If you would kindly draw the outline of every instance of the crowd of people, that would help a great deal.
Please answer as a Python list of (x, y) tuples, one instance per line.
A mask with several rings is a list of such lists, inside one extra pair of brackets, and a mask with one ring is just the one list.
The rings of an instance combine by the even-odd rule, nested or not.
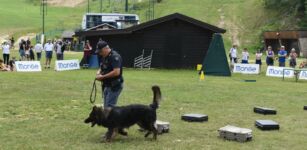
[[(274, 51), (271, 46), (268, 46), (267, 50), (265, 50), (266, 59), (265, 63), (266, 61), (267, 66), (274, 66), (276, 60), (278, 63), (279, 67), (286, 67), (287, 58), (289, 61), (289, 66), (296, 69), (297, 63), (298, 54), (297, 54), (295, 49), (293, 47), (291, 50), (289, 54), (288, 53), (286, 50), (285, 46), (281, 46), (276, 54), (275, 55)], [(237, 61), (239, 60), (238, 49), (237, 45), (233, 45), (229, 52), (229, 55), (232, 66), (234, 63), (240, 63), (240, 62)], [(247, 48), (244, 48), (242, 52), (241, 59), (241, 63), (243, 64), (249, 64), (250, 55)], [(258, 50), (255, 55), (255, 64), (259, 64), (261, 67), (262, 63), (262, 57), (265, 55), (259, 50)], [(307, 61), (303, 61), (299, 66), (299, 68), (306, 68), (307, 66)]]
[[(22, 61), (33, 61), (38, 60), (36, 61), (41, 61), (43, 51), (45, 51), (45, 58), (46, 56), (45, 66), (46, 70), (52, 68), (50, 67), (51, 61), (53, 57), (53, 51), (54, 53), (55, 51), (57, 60), (63, 60), (64, 58), (64, 52), (66, 48), (67, 43), (60, 40), (53, 40), (55, 41), (48, 40), (46, 44), (44, 45), (39, 42), (37, 42), (34, 46), (31, 42), (30, 37), (26, 40), (22, 39), (19, 44), (19, 60)], [(14, 38), (13, 38), (11, 39), (10, 40), (10, 44), (8, 41), (4, 41), (4, 42), (1, 47), (3, 52), (3, 59), (4, 60), (0, 59), (0, 71), (12, 71), (15, 69), (15, 65), (16, 57), (12, 57), (12, 59), (10, 59), (11, 49), (15, 48), (14, 47)]]
[[(46, 61), (45, 62), (45, 68), (50, 69), (51, 61), (53, 57), (53, 53), (55, 52), (57, 60), (64, 60), (64, 52), (67, 46), (67, 42), (64, 42), (60, 40), (48, 40), (46, 44), (44, 45), (38, 42), (33, 46), (29, 38), (26, 40), (21, 40), (19, 44), (19, 60), (22, 61), (35, 61), (33, 60), (41, 61), (42, 53), (45, 52)], [(293, 47), (288, 55), (285, 46), (281, 46), (276, 54), (275, 53), (271, 46), (268, 46), (264, 55), (262, 51), (258, 50), (255, 55), (255, 64), (259, 64), (260, 66), (263, 64), (262, 59), (265, 54), (266, 58), (265, 61), (268, 66), (274, 66), (276, 60), (278, 61), (278, 65), (285, 68), (287, 60), (289, 60), (289, 66), (293, 68), (297, 67), (297, 59), (298, 55)], [(3, 43), (1, 47), (3, 51), (3, 59), (4, 60), (0, 59), (0, 71), (10, 71), (14, 70), (15, 66), (16, 57), (12, 57), (10, 60), (10, 52), (13, 47), (15, 40), (11, 37), (10, 42), (6, 41)], [(239, 59), (238, 49), (237, 45), (233, 45), (229, 52), (230, 61), (232, 65), (235, 63), (249, 64), (250, 55), (247, 48), (244, 48), (241, 55)], [(89, 41), (86, 41), (84, 45), (84, 56), (83, 67), (88, 67), (91, 54), (94, 53)], [(299, 65), (299, 68), (307, 68), (307, 61), (305, 61)], [(99, 42), (102, 40), (100, 38)]]

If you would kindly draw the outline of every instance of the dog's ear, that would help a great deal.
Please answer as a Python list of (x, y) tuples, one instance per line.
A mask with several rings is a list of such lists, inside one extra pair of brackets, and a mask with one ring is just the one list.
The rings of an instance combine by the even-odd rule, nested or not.
[(104, 108), (103, 113), (106, 119), (107, 118), (108, 118), (109, 115), (112, 109), (113, 108), (108, 107), (106, 108)]
[(100, 107), (98, 105), (94, 105), (93, 107), (93, 111), (98, 111)]
[(93, 106), (93, 110), (94, 112), (98, 112), (102, 110), (104, 107), (100, 105), (97, 105), (97, 104)]

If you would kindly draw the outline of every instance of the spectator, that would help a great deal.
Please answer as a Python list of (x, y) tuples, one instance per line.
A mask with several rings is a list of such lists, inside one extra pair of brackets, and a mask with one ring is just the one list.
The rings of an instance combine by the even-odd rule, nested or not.
[(248, 49), (246, 48), (245, 47), (242, 53), (242, 62), (240, 63), (244, 64), (248, 64), (249, 56)]
[(285, 64), (287, 55), (287, 51), (286, 51), (284, 46), (281, 46), (281, 47), (278, 53), (279, 61), (279, 67), (285, 67)]
[(298, 55), (297, 54), (295, 49), (293, 48), (291, 51), (290, 55), (289, 53), (290, 61), (290, 67), (295, 68), (297, 64), (297, 61), (296, 60)]
[(256, 53), (256, 65), (257, 63), (260, 67), (261, 69), (262, 61), (262, 55), (263, 55), (259, 49)]
[(25, 58), (28, 62), (30, 59), (30, 49), (26, 48), (25, 51)]
[(63, 55), (62, 51), (63, 45), (62, 41), (58, 41), (56, 44), (56, 52), (57, 60), (63, 60)]
[(84, 62), (83, 67), (88, 68), (89, 66), (89, 62), (91, 54), (92, 47), (91, 46), (89, 40), (87, 40), (84, 47)]
[(49, 42), (44, 45), (44, 49), (46, 53), (46, 59), (45, 68), (48, 69), (46, 68), (50, 69), (50, 66), (52, 58), (54, 46), (51, 42), (51, 40), (49, 40), (47, 41)]
[(10, 69), (12, 71), (16, 70), (15, 69), (15, 67), (16, 57), (12, 57), (12, 61), (11, 59), (9, 63)]
[(29, 53), (30, 51), (30, 60), (33, 61), (35, 60), (35, 55), (33, 50), (33, 46), (30, 46)]
[(26, 42), (26, 49), (30, 49), (31, 43), (30, 38), (28, 38)]
[(19, 48), (20, 60), (25, 60), (25, 51), (26, 43), (22, 38), (21, 41), (19, 44)]
[(271, 46), (269, 46), (267, 52), (266, 51), (267, 55), (266, 62), (268, 66), (274, 66), (274, 60), (275, 54), (274, 56), (274, 51), (273, 51)]
[(229, 53), (231, 64), (236, 63), (237, 63), (237, 46), (235, 45), (234, 44), (232, 48), (231, 48)]
[(10, 52), (10, 46), (8, 42), (6, 41), (5, 41), (2, 46), (3, 54), (3, 56), (4, 64), (7, 65), (9, 64)]
[(41, 43), (39, 42), (38, 41), (34, 48), (34, 50), (37, 56), (37, 60), (40, 61), (41, 60), (41, 56), (43, 49), (43, 47)]
[(68, 40), (66, 40), (65, 44), (64, 42), (65, 48), (64, 52), (66, 50), (71, 51), (72, 46), (73, 48), (75, 47), (71, 45), (73, 44)]
[(62, 44), (63, 44), (61, 48), (62, 56), (62, 60), (64, 60), (64, 53), (66, 49), (67, 51), (68, 43), (66, 42), (62, 42)]
[(31, 42), (29, 37), (26, 42), (25, 51), (25, 55), (27, 60), (29, 61), (30, 59), (30, 52)]

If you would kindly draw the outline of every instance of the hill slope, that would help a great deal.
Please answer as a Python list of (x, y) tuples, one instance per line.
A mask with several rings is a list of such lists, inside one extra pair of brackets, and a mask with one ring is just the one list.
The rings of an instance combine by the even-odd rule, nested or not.
[[(155, 11), (156, 18), (177, 12), (190, 16), (203, 21), (226, 29), (225, 40), (228, 46), (233, 43), (238, 44), (242, 47), (248, 47), (254, 50), (258, 47), (261, 40), (260, 36), (263, 30), (277, 29), (288, 24), (287, 18), (280, 16), (275, 12), (264, 8), (262, 1), (256, 0), (188, 0), (162, 0), (161, 3), (156, 4)], [(32, 32), (41, 32), (41, 23), (40, 6), (37, 4), (38, 0), (1, 0), (3, 1), (0, 7), (0, 35), (20, 35)], [(75, 1), (73, 7), (65, 5), (60, 6), (59, 3), (62, 0), (52, 0), (56, 6), (50, 6), (48, 9), (48, 14), (46, 20), (46, 29), (49, 31), (53, 31), (59, 29), (74, 29), (80, 27), (82, 16), (86, 11), (86, 3), (82, 0)], [(148, 0), (130, 0), (130, 9), (129, 13), (135, 13), (140, 15), (142, 22), (146, 21), (146, 13), (148, 9)], [(124, 12), (124, 0), (117, 0), (110, 3), (107, 1), (103, 1), (103, 12)], [(91, 2), (91, 12), (98, 12), (99, 8), (99, 2), (96, 0)], [(36, 5), (29, 1), (36, 2)], [(289, 25), (286, 27), (294, 27)]]

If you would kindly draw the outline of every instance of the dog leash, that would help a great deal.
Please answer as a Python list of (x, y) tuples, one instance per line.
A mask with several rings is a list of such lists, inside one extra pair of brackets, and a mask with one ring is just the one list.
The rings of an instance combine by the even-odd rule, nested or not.
[[(93, 104), (95, 103), (96, 99), (97, 89), (96, 84), (96, 80), (95, 78), (93, 83), (91, 92), (90, 97), (90, 103)], [(94, 92), (94, 96), (93, 98), (93, 94)]]

